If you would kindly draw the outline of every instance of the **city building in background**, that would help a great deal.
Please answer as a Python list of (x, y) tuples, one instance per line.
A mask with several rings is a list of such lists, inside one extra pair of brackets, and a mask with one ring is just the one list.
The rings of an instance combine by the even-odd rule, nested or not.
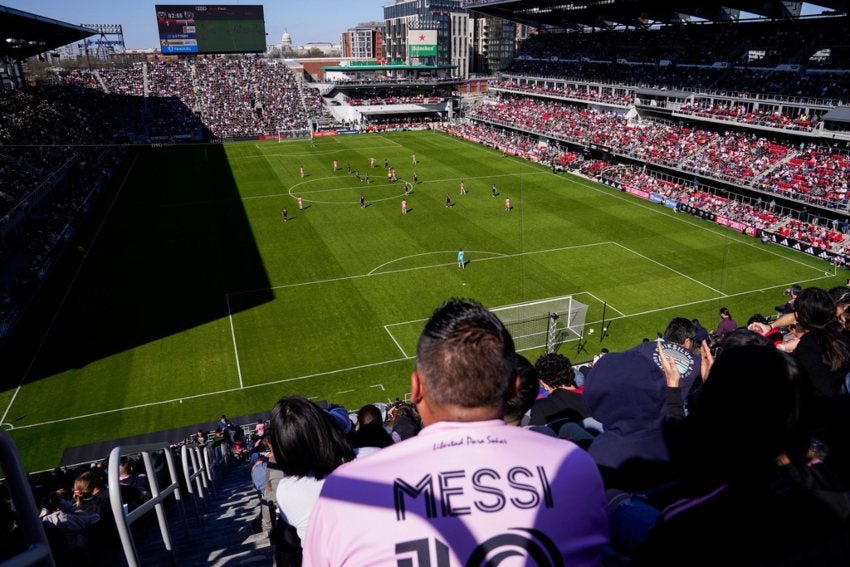
[[(443, 65), (452, 63), (451, 27), (452, 13), (464, 13), (461, 0), (396, 0), (384, 7), (384, 33), (385, 55), (389, 61), (403, 61), (408, 64)], [(411, 56), (408, 47), (410, 31), (432, 31), (436, 31), (436, 55), (424, 55), (432, 51), (418, 51), (423, 55)]]
[(327, 42), (313, 42), (300, 45), (293, 44), (292, 36), (286, 31), (285, 31), (279, 44), (272, 44), (267, 46), (266, 55), (270, 57), (281, 57), (285, 58), (306, 57), (338, 57), (340, 53), (340, 45)]
[(384, 58), (383, 22), (364, 22), (342, 33), (340, 44), (341, 50), (341, 56), (345, 58), (359, 58), (379, 60)]
[(472, 26), (473, 21), (470, 16), (469, 11), (451, 13), (451, 64), (456, 67), (452, 72), (452, 76), (461, 79), (467, 79), (470, 75)]
[(517, 47), (517, 24), (497, 17), (472, 12), (469, 17), (473, 25), (472, 37), (470, 42), (472, 54), (471, 61), (471, 71), (480, 74), (494, 74), (509, 65), (515, 55)]

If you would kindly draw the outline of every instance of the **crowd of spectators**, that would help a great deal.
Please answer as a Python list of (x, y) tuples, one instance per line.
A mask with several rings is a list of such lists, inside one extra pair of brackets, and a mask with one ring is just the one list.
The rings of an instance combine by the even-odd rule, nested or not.
[[(491, 390), (492, 369), (477, 341), (474, 354), (454, 352), (450, 364), (430, 365), (431, 341), (451, 343), (478, 331), (441, 320), (438, 333), (426, 325), (411, 385), (415, 405), (397, 403), (387, 408), (369, 404), (355, 412), (327, 402), (315, 403), (294, 395), (276, 404), (267, 432), (271, 439), (256, 462), (273, 463), (255, 483), (273, 509), (273, 543), (286, 551), (289, 566), (321, 559), (334, 563), (368, 554), (398, 554), (397, 542), (440, 524), (449, 509), (429, 508), (430, 492), (405, 481), (410, 477), (423, 484), (440, 471), (451, 470), (453, 494), (460, 498), (466, 477), (497, 500), (502, 493), (494, 484), (506, 463), (523, 466), (525, 480), (533, 479), (532, 464), (549, 474), (547, 486), (558, 486), (557, 472), (537, 462), (558, 452), (556, 445), (535, 449), (544, 437), (565, 444), (575, 463), (589, 456), (596, 465), (598, 480), (573, 470), (570, 491), (594, 499), (605, 491), (607, 526), (589, 532), (596, 506), (572, 507), (551, 524), (546, 515), (536, 515), (536, 537), (558, 541), (546, 551), (568, 559), (576, 550), (569, 543), (578, 525), (592, 549), (584, 565), (666, 565), (699, 548), (698, 564), (715, 564), (724, 558), (780, 565), (802, 557), (816, 557), (821, 564), (843, 564), (850, 558), (848, 481), (847, 395), (842, 388), (850, 363), (850, 338), (845, 312), (850, 304), (850, 288), (841, 286), (828, 291), (812, 287), (799, 292), (793, 313), (770, 319), (756, 313), (740, 326), (726, 307), (720, 308), (717, 328), (709, 333), (697, 320), (676, 316), (655, 339), (635, 337), (635, 346), (620, 352), (602, 352), (585, 365), (574, 365), (564, 354), (546, 353), (533, 362), (507, 348), (497, 352), (513, 360), (510, 380)], [(446, 381), (459, 368), (476, 368), (476, 385), (500, 400), (502, 424), (473, 404), (451, 412), (453, 401), (436, 402), (418, 386), (424, 380), (449, 400), (484, 397)], [(488, 536), (472, 528), (478, 514), (489, 513), (488, 526), (501, 525), (497, 510), (478, 508), (452, 517), (472, 532), (472, 540), (444, 533), (446, 552), (465, 557)], [(483, 452), (470, 441), (485, 427), (491, 443), (507, 443), (512, 451)], [(372, 515), (391, 514), (396, 521), (370, 537)], [(402, 437), (394, 411), (404, 411), (414, 424)], [(722, 530), (725, 538), (704, 542), (705, 530)], [(765, 529), (761, 536), (744, 529), (755, 520)], [(450, 300), (443, 309), (469, 308), (463, 300)], [(522, 524), (516, 512), (501, 529)], [(387, 485), (379, 469), (396, 479)], [(417, 449), (426, 444), (438, 457)], [(510, 433), (523, 428), (534, 435)], [(417, 522), (403, 521), (415, 513)]]
[(810, 132), (815, 129), (820, 119), (819, 115), (815, 114), (811, 116), (799, 112), (795, 117), (777, 110), (748, 111), (743, 104), (732, 104), (705, 102), (697, 102), (684, 104), (677, 111), (678, 113), (739, 123), (757, 125), (796, 131), (803, 131)]
[(490, 88), (524, 92), (534, 94), (597, 102), (601, 102), (628, 107), (634, 102), (634, 92), (631, 90), (607, 86), (565, 83), (563, 86), (549, 87), (524, 84), (516, 80), (500, 80), (492, 84)]
[(807, 143), (799, 151), (756, 181), (755, 186), (766, 191), (785, 194), (806, 200), (813, 196), (822, 198), (829, 202), (843, 203), (847, 201), (848, 186), (850, 182), (850, 159), (847, 155)]
[(495, 130), (484, 125), (470, 122), (453, 125), (447, 128), (453, 133), (471, 141), (484, 144), (499, 149), (507, 154), (514, 155), (536, 162), (553, 165), (559, 169), (576, 169), (583, 161), (583, 157), (578, 154), (554, 145), (540, 145), (538, 137), (532, 136), (509, 130)]
[[(695, 183), (682, 180), (675, 181), (663, 178), (658, 174), (638, 167), (623, 165), (613, 166), (606, 162), (601, 162), (601, 166), (593, 168), (585, 166), (584, 171), (592, 174), (595, 179), (605, 182), (611, 182), (623, 187), (639, 189), (665, 197), (706, 212), (720, 215), (758, 229), (775, 230), (793, 219), (791, 215), (777, 212), (775, 204), (767, 203), (745, 203), (739, 200), (707, 191)], [(838, 233), (836, 242), (843, 241), (842, 235)], [(794, 221), (816, 229), (815, 225)]]
[(471, 119), (519, 129), (530, 134), (541, 134), (584, 146), (595, 145), (607, 146), (615, 153), (646, 162), (679, 169), (733, 184), (750, 187), (802, 201), (813, 202), (826, 206), (844, 207), (848, 205), (847, 189), (850, 173), (847, 156), (836, 151), (809, 144), (800, 148), (785, 142), (750, 133), (714, 130), (683, 123), (674, 124), (648, 120), (629, 120), (624, 114), (575, 106), (559, 101), (506, 95), (494, 101), (485, 99), (467, 114)]
[(64, 165), (82, 160), (90, 160), (102, 150), (99, 146), (111, 145), (122, 138), (121, 124), (106, 105), (106, 95), (85, 96), (87, 91), (77, 87), (37, 87), (28, 91), (16, 90), (0, 92), (0, 111), (4, 118), (0, 126), (0, 175), (3, 181), (0, 191), (0, 219), (27, 195), (36, 190)]
[[(117, 527), (113, 515), (108, 487), (107, 468), (104, 461), (29, 475), (32, 492), (56, 565), (66, 567), (103, 566), (121, 564), (124, 560)], [(124, 458), (119, 465), (119, 490), (127, 511), (131, 512), (151, 497), (151, 489), (142, 462), (132, 458)], [(0, 526), (3, 536), (0, 546), (0, 559), (6, 559), (24, 550), (25, 540), (6, 499), (0, 499)], [(166, 479), (167, 467), (161, 467), (163, 477), (158, 479), (161, 487)], [(151, 527), (151, 521), (141, 521), (138, 526)]]
[(132, 142), (168, 141), (199, 138), (206, 128), (213, 136), (226, 137), (252, 136), (308, 127), (308, 112), (321, 113), (321, 99), (303, 97), (296, 76), (283, 62), (251, 57), (202, 59), (189, 61), (145, 63), (126, 69), (77, 70), (61, 74), (61, 84), (0, 92), (0, 111), (4, 118), (0, 127), (0, 223), (17, 222), (14, 240), (25, 244), (20, 250), (7, 240), (3, 258), (4, 269), (0, 283), (0, 325), (17, 312), (44, 276), (48, 266), (89, 203), (116, 166), (117, 145)]
[[(547, 504), (556, 516), (536, 516), (536, 537), (559, 542), (546, 552), (569, 558), (581, 541), (587, 558), (579, 564), (648, 565), (667, 564), (701, 543), (706, 530), (722, 529), (726, 536), (701, 552), (712, 561), (741, 556), (778, 565), (798, 557), (814, 557), (831, 566), (850, 560), (849, 452), (845, 435), (848, 399), (842, 385), (850, 364), (847, 310), (850, 305), (850, 287), (840, 286), (827, 291), (814, 287), (797, 290), (792, 311), (770, 318), (755, 314), (739, 325), (726, 307), (720, 308), (717, 329), (708, 333), (697, 320), (676, 315), (661, 333), (650, 330), (629, 349), (617, 352), (602, 351), (585, 364), (574, 364), (565, 354), (549, 353), (530, 361), (507, 346), (489, 351), (513, 363), (499, 370), (512, 376), (497, 385), (480, 343), (469, 354), (467, 323), (429, 323), (438, 333), (428, 340), (465, 344), (448, 365), (418, 362), (411, 384), (414, 402), (373, 403), (354, 408), (292, 396), (279, 400), (269, 417), (240, 427), (222, 415), (213, 431), (202, 430), (180, 443), (225, 447), (233, 463), (247, 465), (259, 506), (256, 525), (270, 534), (278, 566), (359, 554), (365, 547), (393, 555), (400, 530), (421, 535), (424, 523), (438, 523), (447, 512), (424, 515), (413, 525), (400, 521), (391, 535), (383, 530), (349, 548), (346, 534), (376, 529), (373, 522), (353, 522), (355, 510), (404, 514), (428, 508), (428, 495), (404, 480), (423, 480), (423, 471), (476, 469), (474, 483), (496, 499), (503, 489), (495, 486), (503, 467), (527, 481), (545, 473), (547, 482), (540, 486), (523, 483), (523, 494), (539, 494), (541, 504), (566, 492), (599, 501), (594, 505), (568, 508)], [(122, 561), (120, 544), (112, 515), (104, 462), (32, 475), (30, 481), (53, 554), (59, 565), (107, 565)], [(454, 393), (456, 381), (440, 382), (459, 368), (475, 368), (477, 388), (456, 390), (451, 399), (492, 398), (494, 413), (479, 414), (471, 408), (450, 413), (419, 388), (422, 380)], [(120, 465), (120, 495), (131, 511), (150, 497), (150, 484), (137, 461), (125, 458)], [(3, 539), (0, 558), (23, 550), (12, 510), (0, 499)], [(487, 525), (518, 526), (515, 511), (503, 519), (478, 508), (452, 521), (475, 524), (477, 514), (487, 515)], [(475, 530), (472, 540), (446, 535), (447, 550), (465, 557), (484, 537)], [(565, 478), (545, 460), (567, 450), (572, 467), (585, 460), (594, 467), (574, 469)], [(388, 469), (396, 484), (358, 483), (355, 471)], [(657, 190), (684, 197), (683, 186), (655, 181)], [(617, 178), (624, 182), (654, 182), (621, 169)], [(758, 519), (765, 536), (750, 534), (743, 527)], [(450, 300), (442, 310), (476, 305), (464, 300)], [(375, 508), (378, 493), (398, 504)], [(471, 441), (484, 427), (488, 432), (478, 449)], [(418, 449), (424, 444), (438, 453), (435, 459)], [(506, 441), (512, 451), (488, 449)], [(452, 476), (456, 490), (467, 473)], [(334, 540), (323, 537), (336, 524)], [(420, 345), (419, 358), (430, 356)]]
[(135, 134), (149, 138), (195, 137), (201, 124), (214, 136), (225, 138), (274, 134), (280, 131), (302, 129), (308, 126), (308, 105), (315, 113), (316, 103), (310, 96), (303, 96), (297, 76), (284, 62), (258, 57), (216, 57), (177, 62), (163, 61), (141, 63), (131, 68), (93, 71), (75, 71), (61, 75), (64, 83), (127, 96), (131, 99), (123, 101), (130, 107), (126, 117)]
[(591, 33), (543, 33), (527, 38), (507, 72), (511, 73), (623, 84), (633, 86), (679, 89), (722, 90), (739, 93), (765, 94), (849, 101), (850, 89), (843, 75), (848, 69), (844, 37), (848, 31), (846, 18), (801, 19), (801, 20), (668, 25), (653, 29), (604, 30)]
[(71, 235), (84, 217), (93, 199), (111, 176), (123, 153), (115, 144), (126, 140), (120, 121), (108, 103), (109, 96), (77, 86), (42, 86), (23, 91), (17, 90), (0, 93), (0, 107), (4, 116), (0, 129), (0, 221), (7, 229), (0, 274), (0, 326), (3, 336), (8, 331), (7, 322), (19, 315), (22, 307), (32, 295)]
[(758, 230), (765, 230), (844, 255), (847, 236), (850, 231), (850, 223), (834, 221), (831, 225), (820, 225), (816, 219), (799, 220), (788, 210), (779, 212), (774, 199), (747, 203), (737, 199), (733, 195), (725, 196), (708, 190), (696, 183), (680, 179), (674, 180), (645, 168), (623, 164), (615, 165), (603, 160), (586, 160), (584, 156), (557, 146), (540, 145), (538, 138), (515, 131), (493, 128), (484, 123), (467, 122), (446, 126), (444, 130), (474, 142), (497, 148), (506, 153), (541, 163), (553, 164), (557, 169), (578, 171), (596, 180), (621, 187), (638, 189), (673, 200), (698, 210), (722, 216)]

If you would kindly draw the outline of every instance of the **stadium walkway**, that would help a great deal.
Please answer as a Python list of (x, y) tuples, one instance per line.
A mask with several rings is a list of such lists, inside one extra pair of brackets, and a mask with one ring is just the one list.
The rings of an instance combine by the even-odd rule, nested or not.
[[(189, 530), (188, 540), (175, 506), (168, 513), (170, 531), (176, 558), (176, 564), (183, 566), (205, 566), (224, 567), (273, 565), (273, 552), (267, 532), (253, 533), (252, 522), (259, 514), (259, 503), (251, 482), (249, 465), (243, 464), (223, 468), (217, 483), (217, 491), (207, 511), (201, 513), (201, 522), (199, 526), (190, 503), (186, 507)], [(163, 546), (158, 527), (154, 524), (143, 534), (137, 535), (136, 546), (141, 565), (167, 565), (173, 563)]]

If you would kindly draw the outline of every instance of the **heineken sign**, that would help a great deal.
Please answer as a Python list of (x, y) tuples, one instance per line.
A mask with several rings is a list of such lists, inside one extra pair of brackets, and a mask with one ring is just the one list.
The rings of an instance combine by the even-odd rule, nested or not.
[(437, 34), (437, 30), (408, 30), (408, 36), (407, 49), (408, 57), (416, 58), (429, 57), (435, 57), (438, 55)]

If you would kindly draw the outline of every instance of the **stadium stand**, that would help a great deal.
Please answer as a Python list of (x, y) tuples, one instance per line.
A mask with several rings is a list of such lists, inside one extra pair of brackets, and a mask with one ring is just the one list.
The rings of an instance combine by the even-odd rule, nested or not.
[[(493, 96), (473, 107), (464, 120), (438, 126), (450, 133), (553, 168), (579, 173), (604, 184), (756, 236), (818, 248), (828, 259), (846, 261), (849, 165), (846, 106), (850, 100), (847, 16), (815, 19), (745, 23), (712, 23), (574, 34), (544, 33), (528, 39), (520, 55), (492, 86)], [(321, 97), (281, 62), (252, 56), (141, 63), (131, 68), (62, 72), (58, 85), (1, 92), (0, 213), (5, 280), (0, 291), (0, 340), (4, 337), (122, 159), (124, 143), (255, 137), (314, 126), (332, 127), (338, 119), (326, 103), (332, 99), (352, 107), (393, 107), (391, 112), (359, 117), (364, 131), (416, 127), (441, 119), (450, 101), (440, 94), (425, 95), (376, 79), (362, 95)], [(804, 330), (796, 360), (816, 379), (829, 379), (827, 392), (818, 391), (819, 433), (832, 444), (826, 452), (820, 438), (806, 437), (802, 449), (782, 438), (768, 451), (755, 451), (759, 429), (744, 435), (745, 443), (727, 428), (721, 440), (703, 419), (737, 409), (723, 404), (739, 396), (759, 413), (733, 414), (737, 424), (755, 417), (773, 439), (787, 433), (768, 426), (791, 422), (791, 414), (768, 415), (767, 391), (781, 407), (794, 394), (775, 378), (792, 374), (796, 367), (750, 335), (736, 335), (751, 351), (728, 341), (700, 392), (674, 392), (704, 412), (689, 421), (680, 413), (664, 416), (694, 426), (688, 433), (702, 457), (685, 454), (685, 475), (645, 497), (663, 527), (634, 541), (635, 519), (625, 528), (611, 515), (613, 553), (652, 563), (681, 534), (728, 520), (756, 493), (760, 519), (785, 534), (771, 561), (815, 556), (829, 564), (847, 563), (847, 483), (846, 398), (839, 381), (850, 369), (847, 320), (838, 302), (825, 299), (823, 289), (804, 294), (801, 303), (826, 316)], [(161, 465), (191, 447), (208, 459), (182, 461), (179, 478), (166, 478), (169, 466), (147, 471), (149, 482), (161, 474), (161, 486), (174, 482), (187, 498), (165, 504), (174, 548), (162, 550), (155, 525), (142, 522), (133, 532), (141, 562), (225, 565), (241, 561), (270, 561), (282, 548), (281, 531), (256, 526), (263, 500), (249, 479), (259, 440), (257, 428), (225, 426), (216, 430), (196, 425), (197, 433), (167, 438), (154, 460)], [(90, 472), (113, 484), (102, 463), (29, 476), (35, 497), (74, 492), (78, 473)], [(377, 404), (396, 443), (422, 428), (410, 404)], [(71, 541), (45, 526), (30, 542), (60, 557)], [(594, 369), (592, 363), (583, 369), (589, 382), (623, 372), (614, 355)], [(761, 390), (736, 388), (732, 381), (746, 370), (765, 378)], [(108, 545), (92, 532), (79, 550), (85, 562)], [(655, 379), (663, 374), (670, 391), (679, 384), (661, 356), (662, 368), (645, 365)], [(14, 469), (14, 451), (1, 431), (3, 472)], [(839, 356), (828, 369), (816, 353), (825, 340)], [(704, 453), (720, 455), (732, 445), (735, 458), (705, 465)], [(55, 501), (48, 514), (71, 516), (70, 500)], [(15, 537), (3, 542), (3, 559), (21, 550)], [(740, 462), (755, 464), (766, 474), (749, 478)], [(805, 205), (821, 211), (829, 222), (800, 212)], [(688, 338), (692, 355), (715, 361)], [(772, 366), (774, 373), (760, 373), (753, 360)], [(148, 451), (131, 445), (127, 454), (137, 457)], [(186, 478), (204, 473), (207, 486)], [(688, 498), (693, 507), (682, 511), (678, 498)], [(768, 541), (757, 541), (752, 549), (768, 550)], [(407, 105), (435, 105), (423, 113)], [(608, 490), (628, 488), (610, 481)], [(784, 512), (771, 520), (771, 509)]]
[[(691, 172), (707, 179), (721, 181), (743, 189), (754, 189), (769, 194), (776, 194), (801, 203), (814, 204), (827, 209), (847, 210), (849, 202), (846, 195), (850, 171), (847, 167), (847, 152), (811, 143), (797, 149), (790, 141), (753, 133), (711, 129), (710, 125), (678, 124), (585, 107), (545, 98), (504, 94), (500, 98), (482, 101), (467, 115), (472, 120), (505, 127), (531, 134), (544, 135), (561, 142), (585, 147), (604, 146), (616, 155), (682, 172)], [(805, 184), (803, 175), (788, 172), (805, 166), (818, 173), (814, 183)]]

